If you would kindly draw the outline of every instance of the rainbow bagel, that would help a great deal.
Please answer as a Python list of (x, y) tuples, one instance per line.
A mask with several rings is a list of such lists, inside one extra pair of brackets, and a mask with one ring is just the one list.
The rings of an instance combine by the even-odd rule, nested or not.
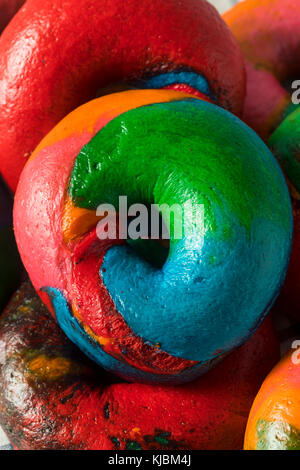
[[(204, 372), (227, 353), (247, 340), (264, 318), (276, 297), (284, 279), (291, 243), (292, 219), (289, 195), (283, 176), (273, 156), (255, 133), (230, 113), (212, 104), (175, 91), (159, 90), (137, 90), (106, 96), (83, 105), (68, 116), (41, 142), (23, 171), (15, 198), (14, 221), (17, 242), (24, 264), (35, 287), (42, 299), (53, 312), (65, 333), (89, 356), (104, 367), (130, 380), (178, 383), (191, 380)], [(186, 207), (182, 236), (176, 238), (171, 224), (169, 251), (163, 252), (148, 244), (148, 240), (131, 240), (132, 248), (116, 234), (113, 239), (99, 240), (97, 208), (102, 203), (113, 205), (119, 213), (119, 195), (128, 196), (128, 206), (138, 203)]]
[(20, 274), (21, 270), (20, 266), (20, 262), (14, 238), (12, 226), (12, 209), (13, 203), (0, 177), (0, 315), (8, 300), (18, 286), (20, 281)]
[[(0, 380), (2, 385), (0, 389), (0, 422), (14, 447), (21, 449), (80, 449), (117, 450), (159, 449), (163, 450), (198, 449), (241, 449), (248, 415), (254, 397), (263, 379), (279, 358), (279, 346), (269, 318), (251, 340), (205, 376), (192, 383), (177, 387), (123, 383), (90, 362), (65, 337), (29, 284), (24, 284), (22, 288), (14, 297), (0, 321)], [(22, 389), (22, 400), (19, 394)]]
[(300, 350), (293, 349), (279, 362), (266, 378), (253, 404), (249, 418), (245, 438), (245, 450), (300, 450)]
[(287, 86), (293, 79), (299, 79), (300, 70), (297, 59), (300, 49), (300, 23), (299, 4), (298, 0), (246, 0), (225, 14), (224, 18), (234, 34), (241, 48), (246, 60), (247, 78), (247, 91), (243, 115), (243, 119), (266, 141), (278, 160), (287, 178), (293, 200), (294, 216), (294, 240), (291, 261), (283, 291), (277, 306), (279, 310), (299, 320), (299, 298), (300, 272), (298, 268), (300, 261), (300, 169), (299, 156), (300, 134), (300, 112), (297, 105), (292, 103), (292, 99)]
[(244, 65), (241, 53), (231, 33), (213, 6), (203, 0), (151, 0), (151, 6), (147, 0), (134, 0), (127, 2), (115, 0), (29, 0), (14, 22), (7, 28), (0, 41), (0, 102), (5, 104), (0, 111), (0, 170), (14, 191), (21, 172), (27, 159), (44, 136), (66, 115), (80, 105), (106, 92), (105, 88), (123, 82), (142, 88), (173, 88), (199, 95), (210, 95), (212, 100), (235, 113), (241, 112), (245, 89)]

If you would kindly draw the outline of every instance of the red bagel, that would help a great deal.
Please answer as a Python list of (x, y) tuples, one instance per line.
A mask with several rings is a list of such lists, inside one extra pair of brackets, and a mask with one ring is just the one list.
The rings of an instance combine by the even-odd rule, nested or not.
[(270, 319), (266, 320), (250, 341), (233, 353), (209, 373), (193, 382), (180, 386), (161, 386), (124, 383), (91, 364), (64, 335), (34, 292), (28, 282), (14, 297), (0, 320), (0, 422), (13, 445), (20, 449), (108, 449), (116, 450), (131, 449), (241, 449), (247, 419), (251, 405), (262, 381), (278, 359), (278, 344)]
[(10, 21), (15, 14), (21, 7), (25, 2), (25, 0), (0, 0), (0, 33), (1, 33)]
[(299, 78), (300, 68), (298, 60), (300, 49), (300, 23), (299, 0), (247, 0), (238, 4), (223, 16), (237, 40), (245, 58), (247, 73), (247, 91), (243, 113), (244, 119), (262, 138), (268, 139), (270, 135), (283, 119), (286, 109), (291, 103), (291, 98), (286, 88), (289, 80)]
[[(146, 86), (147, 79), (156, 75), (181, 71), (185, 73), (204, 76), (208, 83), (213, 99), (222, 106), (237, 114), (241, 111), (245, 90), (244, 66), (241, 53), (230, 31), (213, 6), (203, 0), (153, 0), (149, 2), (145, 0), (67, 0), (28, 0), (26, 8), (21, 11), (15, 21), (7, 28), (0, 41), (0, 102), (5, 104), (0, 108), (0, 170), (11, 188), (15, 190), (20, 173), (27, 159), (40, 141), (58, 121), (75, 108), (98, 95), (100, 90), (114, 83), (131, 82), (141, 78)], [(178, 81), (165, 86), (200, 94), (190, 83), (182, 83), (179, 76)]]

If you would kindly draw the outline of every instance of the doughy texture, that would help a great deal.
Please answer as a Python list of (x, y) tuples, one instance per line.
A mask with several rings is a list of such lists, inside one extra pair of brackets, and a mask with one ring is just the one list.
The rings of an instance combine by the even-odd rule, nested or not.
[(0, 422), (13, 445), (19, 449), (103, 449), (107, 450), (140, 449), (160, 449), (164, 450), (187, 449), (241, 449), (246, 422), (251, 404), (262, 380), (279, 357), (278, 342), (269, 318), (249, 342), (231, 355), (206, 376), (186, 385), (176, 387), (125, 383), (88, 361), (65, 336), (49, 314), (29, 284), (25, 284), (15, 296), (0, 321), (0, 378), (2, 385), (0, 392)]
[[(104, 97), (84, 105), (62, 121), (42, 142), (24, 169), (15, 198), (15, 231), (22, 258), (33, 284), (68, 336), (89, 356), (104, 367), (130, 380), (148, 382), (181, 383), (197, 377), (250, 337), (265, 317), (279, 292), (286, 272), (291, 243), (292, 219), (290, 200), (283, 176), (273, 156), (256, 134), (230, 113), (210, 103), (171, 91), (148, 90), (126, 92)], [(103, 240), (98, 239), (96, 210), (99, 204), (109, 203), (119, 212), (119, 195), (128, 195), (128, 207), (135, 203), (178, 205), (184, 209), (184, 225), (181, 238), (176, 239), (170, 226), (170, 245), (160, 265), (150, 261), (157, 248), (144, 240), (128, 243), (118, 238)]]

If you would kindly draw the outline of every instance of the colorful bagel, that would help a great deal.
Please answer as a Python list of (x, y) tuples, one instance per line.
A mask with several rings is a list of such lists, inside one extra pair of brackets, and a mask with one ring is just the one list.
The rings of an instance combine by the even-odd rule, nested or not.
[[(14, 219), (16, 238), (24, 264), (35, 287), (42, 299), (53, 312), (65, 333), (89, 356), (104, 367), (130, 380), (178, 383), (191, 380), (204, 372), (227, 353), (247, 340), (266, 315), (277, 295), (284, 279), (291, 244), (292, 220), (290, 201), (283, 175), (271, 153), (255, 133), (230, 113), (212, 104), (175, 91), (159, 90), (137, 90), (106, 96), (82, 106), (65, 118), (39, 145), (23, 171), (15, 198)], [(99, 240), (96, 211), (99, 204), (109, 203), (119, 211), (119, 195), (128, 196), (128, 207), (133, 203), (179, 205), (193, 204), (184, 214), (183, 237), (176, 238), (171, 225), (169, 252), (163, 253), (157, 263), (150, 260), (158, 251), (145, 240), (137, 240), (132, 248), (116, 235), (114, 240)], [(200, 212), (197, 204), (205, 210), (198, 221)]]
[(249, 418), (245, 438), (245, 450), (300, 450), (300, 350), (295, 349), (290, 351), (270, 373), (264, 382), (253, 404)]
[(261, 382), (279, 358), (278, 343), (269, 318), (249, 342), (231, 355), (206, 376), (186, 385), (174, 387), (123, 383), (88, 361), (68, 340), (51, 317), (29, 284), (25, 284), (12, 300), (0, 322), (0, 422), (13, 445), (19, 449), (98, 449), (115, 450), (160, 449), (164, 450), (187, 449), (241, 449), (249, 409)]
[(21, 7), (25, 2), (25, 0), (0, 0), (0, 35), (4, 29), (16, 13)]
[(20, 262), (14, 238), (12, 226), (12, 207), (13, 205), (12, 200), (3, 182), (0, 177), (0, 314), (11, 296), (19, 284), (20, 278)]
[(80, 105), (104, 93), (101, 89), (124, 81), (146, 88), (156, 88), (171, 87), (198, 95), (209, 94), (213, 100), (235, 113), (241, 112), (245, 89), (244, 65), (241, 53), (231, 33), (213, 6), (203, 0), (152, 0), (150, 5), (148, 0), (133, 0), (129, 2), (118, 0), (29, 0), (12, 25), (5, 31), (0, 41), (0, 102), (5, 104), (0, 111), (0, 170), (11, 188), (15, 190), (21, 171), (27, 159), (43, 137), (66, 115)]
[(244, 109), (244, 120), (261, 135), (264, 139), (268, 139), (270, 135), (282, 121), (286, 114), (290, 112), (291, 97), (286, 88), (288, 81), (296, 78), (300, 71), (297, 59), (300, 47), (300, 25), (299, 4), (298, 0), (247, 0), (238, 4), (223, 16), (237, 40), (246, 59), (247, 79), (247, 91)]
[(291, 261), (285, 285), (277, 306), (279, 310), (299, 320), (300, 316), (299, 302), (300, 272), (299, 268), (300, 262), (300, 165), (299, 161), (300, 135), (300, 112), (297, 105), (292, 103), (292, 99), (288, 89), (289, 82), (300, 77), (300, 69), (298, 61), (300, 46), (300, 23), (299, 4), (298, 0), (246, 0), (225, 14), (224, 18), (234, 34), (242, 50), (246, 60), (247, 78), (247, 92), (244, 109), (243, 118), (266, 141), (278, 160), (287, 178), (293, 200), (294, 214), (294, 240)]

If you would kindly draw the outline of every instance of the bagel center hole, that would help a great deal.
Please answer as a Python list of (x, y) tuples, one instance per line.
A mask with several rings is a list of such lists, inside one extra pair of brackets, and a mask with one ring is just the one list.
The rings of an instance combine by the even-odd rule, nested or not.
[(136, 216), (129, 216), (127, 220), (127, 243), (133, 251), (137, 253), (139, 257), (157, 269), (161, 269), (165, 263), (168, 257), (170, 244), (169, 235), (169, 231), (164, 222), (161, 214), (159, 212), (154, 214), (148, 205), (147, 216), (147, 221), (138, 211)]

